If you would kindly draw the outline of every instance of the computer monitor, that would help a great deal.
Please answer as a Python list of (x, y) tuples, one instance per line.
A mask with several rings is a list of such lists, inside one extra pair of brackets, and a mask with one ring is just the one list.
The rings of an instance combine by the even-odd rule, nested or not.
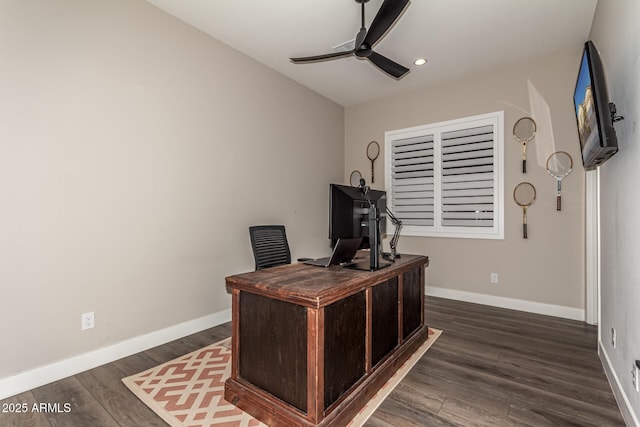
[(329, 227), (329, 237), (333, 246), (338, 238), (363, 238), (360, 249), (366, 249), (370, 248), (369, 239), (369, 200), (376, 206), (380, 216), (379, 227), (380, 239), (386, 231), (386, 192), (378, 190), (368, 189), (366, 196), (361, 188), (335, 184), (330, 184), (330, 204)]

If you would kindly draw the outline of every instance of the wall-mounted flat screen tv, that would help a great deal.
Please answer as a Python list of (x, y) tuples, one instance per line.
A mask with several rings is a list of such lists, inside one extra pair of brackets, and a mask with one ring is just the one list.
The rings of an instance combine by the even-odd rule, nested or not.
[(615, 105), (610, 102), (602, 63), (598, 52), (592, 41), (586, 41), (574, 93), (574, 101), (583, 165), (586, 170), (592, 170), (606, 161), (618, 151), (617, 137), (612, 123), (615, 119)]

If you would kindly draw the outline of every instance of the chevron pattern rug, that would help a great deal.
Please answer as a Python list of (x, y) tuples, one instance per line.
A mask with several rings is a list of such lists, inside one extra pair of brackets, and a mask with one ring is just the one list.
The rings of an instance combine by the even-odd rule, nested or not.
[[(224, 400), (224, 382), (229, 377), (231, 369), (231, 338), (224, 340), (122, 380), (127, 387), (152, 410), (172, 427), (244, 427), (265, 426), (261, 422)], [(435, 341), (442, 331), (430, 328), (428, 340), (416, 351), (352, 420), (348, 426), (353, 427), (362, 425)]]

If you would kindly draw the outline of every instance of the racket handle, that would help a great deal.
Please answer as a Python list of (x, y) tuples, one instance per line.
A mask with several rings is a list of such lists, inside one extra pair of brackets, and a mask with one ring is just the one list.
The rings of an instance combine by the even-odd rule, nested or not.
[(527, 235), (527, 224), (525, 224), (527, 223), (523, 224), (523, 239), (527, 239), (528, 238)]
[(559, 194), (557, 197), (557, 211), (561, 211), (562, 210), (561, 207), (561, 197)]
[(371, 182), (373, 183), (375, 182), (374, 177), (374, 162), (372, 159), (371, 164), (372, 162), (371, 167)]
[(522, 162), (522, 173), (527, 173), (526, 160), (527, 159), (523, 159)]

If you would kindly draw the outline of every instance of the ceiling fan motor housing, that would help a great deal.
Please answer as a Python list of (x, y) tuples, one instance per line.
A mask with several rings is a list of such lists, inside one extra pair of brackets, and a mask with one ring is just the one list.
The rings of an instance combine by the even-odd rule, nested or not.
[(370, 46), (366, 44), (361, 44), (354, 52), (357, 57), (362, 58), (366, 58), (370, 56), (372, 51)]

